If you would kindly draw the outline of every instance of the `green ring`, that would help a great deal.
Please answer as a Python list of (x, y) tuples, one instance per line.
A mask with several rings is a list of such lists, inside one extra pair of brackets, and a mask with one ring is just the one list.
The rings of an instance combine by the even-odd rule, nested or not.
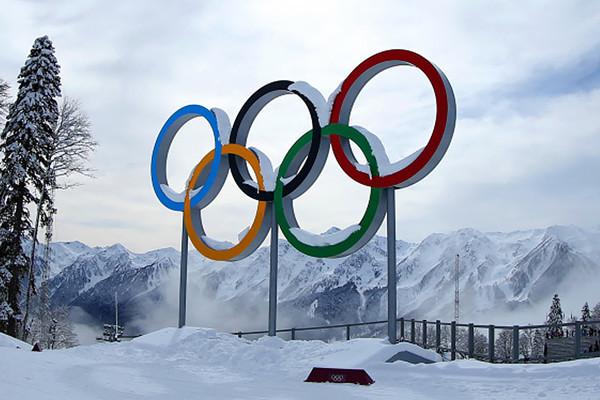
[[(290, 244), (303, 254), (319, 258), (330, 258), (342, 256), (366, 234), (374, 220), (382, 200), (382, 188), (371, 188), (368, 205), (359, 223), (360, 229), (352, 233), (341, 242), (322, 246), (314, 246), (302, 242), (291, 233), (291, 227), (286, 217), (283, 206), (283, 183), (281, 179), (286, 173), (295, 156), (309, 143), (312, 137), (312, 131), (309, 131), (297, 140), (287, 153), (281, 163), (277, 177), (274, 195), (274, 202), (277, 221), (284, 235)], [(329, 124), (321, 130), (322, 136), (337, 135), (347, 138), (356, 144), (366, 157), (372, 176), (379, 176), (378, 165), (369, 143), (365, 136), (357, 130), (344, 124)], [(291, 197), (288, 201), (292, 201)]]

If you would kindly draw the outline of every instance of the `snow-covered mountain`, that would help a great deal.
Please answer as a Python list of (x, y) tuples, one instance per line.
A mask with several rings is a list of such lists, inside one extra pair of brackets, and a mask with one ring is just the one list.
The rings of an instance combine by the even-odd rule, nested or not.
[[(552, 295), (557, 292), (564, 298), (574, 297), (576, 305), (582, 290), (590, 302), (600, 302), (600, 231), (586, 230), (573, 226), (553, 226), (549, 228), (505, 233), (485, 233), (472, 229), (463, 229), (446, 234), (432, 234), (419, 243), (397, 242), (398, 300), (399, 314), (420, 319), (451, 319), (453, 314), (455, 256), (460, 255), (461, 316), (488, 322), (492, 312), (526, 311), (548, 306)], [(171, 248), (155, 250), (142, 254), (136, 254), (119, 245), (92, 248), (78, 242), (53, 243), (53, 275), (50, 285), (52, 303), (79, 306), (101, 322), (112, 319), (114, 292), (118, 293), (123, 320), (133, 320), (142, 312), (146, 314), (159, 307), (171, 293), (178, 273), (179, 252)], [(386, 315), (386, 240), (382, 237), (377, 237), (356, 253), (341, 259), (315, 259), (300, 254), (284, 240), (279, 242), (279, 311), (306, 322), (321, 323), (381, 319)], [(262, 248), (247, 259), (233, 263), (213, 262), (190, 250), (190, 287), (218, 304), (245, 312), (251, 304), (263, 304), (267, 299), (269, 248)], [(203, 305), (195, 304), (192, 292), (188, 308)], [(534, 318), (533, 323), (543, 319), (543, 314)]]

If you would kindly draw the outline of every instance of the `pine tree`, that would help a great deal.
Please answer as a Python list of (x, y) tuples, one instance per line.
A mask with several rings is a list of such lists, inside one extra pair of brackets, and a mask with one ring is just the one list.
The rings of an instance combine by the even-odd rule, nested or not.
[(591, 320), (591, 316), (590, 309), (587, 301), (582, 308), (581, 313), (581, 321), (584, 322)]
[(475, 354), (479, 355), (483, 355), (487, 353), (488, 349), (488, 341), (487, 336), (476, 330), (474, 334), (474, 350)]
[(519, 340), (519, 353), (527, 360), (532, 358), (533, 343), (534, 337), (534, 333), (529, 329), (525, 329), (520, 333)]
[(589, 332), (587, 331), (591, 328), (585, 323), (592, 319), (590, 309), (587, 301), (584, 305), (582, 308), (581, 313), (582, 330), (584, 335), (585, 335)]
[(572, 324), (565, 328), (565, 330), (564, 330), (568, 337), (569, 336), (574, 336), (576, 328), (575, 327), (575, 323), (577, 322), (577, 318), (571, 314), (569, 318), (567, 319), (567, 323)]
[(496, 356), (501, 360), (510, 360), (512, 357), (512, 349), (513, 345), (512, 340), (512, 332), (508, 330), (502, 330), (498, 336), (496, 340)]
[(27, 239), (37, 240), (32, 235), (32, 226), (28, 206), (39, 203), (38, 193), (43, 192), (49, 160), (48, 155), (54, 141), (53, 136), (58, 114), (58, 107), (56, 99), (60, 94), (60, 68), (54, 55), (54, 49), (48, 37), (44, 36), (35, 40), (29, 56), (21, 70), (18, 79), (19, 88), (16, 101), (10, 106), (5, 126), (0, 136), (0, 151), (3, 156), (0, 172), (0, 330), (13, 336), (17, 336), (20, 323), (23, 318), (19, 304), (21, 289), (29, 264), (28, 257), (23, 250), (23, 242)]
[(558, 337), (562, 336), (562, 327), (564, 315), (561, 308), (559, 294), (555, 294), (553, 298), (549, 314), (547, 315), (546, 324), (551, 326), (548, 330), (548, 334), (552, 337)]
[(533, 339), (531, 351), (531, 358), (534, 359), (538, 359), (543, 357), (544, 353), (544, 338), (542, 333), (540, 330), (536, 329), (533, 335)]
[(0, 122), (3, 122), (3, 119), (8, 109), (10, 103), (9, 100), (9, 91), (10, 87), (9, 86), (4, 80), (0, 79)]
[(594, 307), (591, 314), (591, 319), (594, 320), (600, 320), (600, 302), (594, 306)]
[[(5, 266), (0, 266), (0, 332), (2, 328), (3, 321), (7, 321), (12, 312), (12, 308), (9, 306), (7, 297), (8, 283), (12, 276), (12, 275)], [(5, 81), (0, 79), (0, 123), (4, 124), (4, 116), (5, 116), (9, 106), (9, 86)]]

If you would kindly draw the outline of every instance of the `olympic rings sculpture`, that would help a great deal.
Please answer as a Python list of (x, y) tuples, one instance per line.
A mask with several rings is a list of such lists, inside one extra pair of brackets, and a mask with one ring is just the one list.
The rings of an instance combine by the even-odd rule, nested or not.
[[(305, 82), (280, 80), (267, 84), (255, 92), (243, 105), (232, 126), (226, 113), (216, 107), (210, 110), (200, 105), (188, 105), (178, 110), (166, 121), (157, 138), (151, 160), (151, 175), (154, 192), (162, 204), (171, 210), (183, 211), (185, 224), (190, 240), (199, 252), (210, 259), (229, 261), (240, 260), (250, 255), (262, 244), (272, 225), (274, 207), (277, 224), (290, 244), (304, 254), (324, 258), (342, 257), (357, 251), (373, 237), (381, 225), (386, 214), (384, 188), (406, 188), (424, 178), (437, 166), (450, 144), (455, 127), (456, 109), (452, 88), (443, 72), (425, 58), (411, 51), (395, 49), (375, 54), (358, 65), (326, 101), (317, 90)], [(421, 149), (398, 162), (390, 162), (380, 141), (375, 135), (358, 126), (348, 126), (353, 105), (358, 95), (369, 80), (384, 70), (399, 65), (415, 66), (425, 74), (433, 88), (436, 105), (435, 123), (428, 143)], [(325, 165), (330, 146), (342, 170), (355, 181), (370, 188), (370, 195), (367, 207), (359, 223), (330, 235), (316, 235), (301, 229), (294, 213), (293, 201), (307, 191), (317, 179)], [(307, 107), (313, 128), (304, 134), (291, 146), (278, 169), (274, 171), (267, 156), (257, 149), (246, 147), (248, 135), (252, 124), (259, 112), (275, 98), (290, 94), (298, 96)], [(212, 202), (223, 187), (230, 170), (239, 189), (258, 202), (254, 221), (240, 236), (237, 245), (225, 245), (208, 237), (202, 222), (202, 209)], [(166, 168), (168, 152), (174, 138), (181, 127), (192, 118), (204, 118), (210, 125), (214, 138), (214, 149), (204, 156), (194, 169), (184, 191), (178, 194), (169, 187)], [(351, 149), (350, 142), (355, 143), (367, 161), (366, 165), (359, 164)], [(248, 166), (252, 169), (257, 180), (252, 179)]]

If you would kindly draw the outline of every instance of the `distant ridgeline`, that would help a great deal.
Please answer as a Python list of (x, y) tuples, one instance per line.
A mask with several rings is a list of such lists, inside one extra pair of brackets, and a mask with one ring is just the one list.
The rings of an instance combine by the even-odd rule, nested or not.
[[(594, 305), (600, 298), (579, 299), (586, 293), (585, 282), (596, 282), (600, 267), (600, 232), (586, 230), (572, 226), (555, 226), (543, 229), (505, 233), (484, 233), (468, 228), (446, 234), (432, 234), (419, 243), (397, 242), (398, 266), (398, 315), (410, 318), (451, 320), (453, 316), (454, 284), (453, 275), (455, 255), (460, 253), (461, 320), (475, 319), (487, 323), (497, 313), (538, 309), (529, 322), (542, 324), (547, 316), (538, 310), (547, 311), (554, 293), (559, 293), (564, 304), (577, 304), (577, 310), (566, 309), (566, 313), (579, 313), (580, 304), (586, 300)], [(52, 305), (78, 306), (101, 324), (114, 321), (114, 292), (119, 293), (120, 319), (131, 334), (136, 333), (136, 320), (157, 315), (160, 308), (175, 305), (177, 296), (169, 280), (178, 278), (179, 253), (171, 248), (155, 250), (142, 254), (132, 253), (120, 244), (107, 247), (88, 247), (78, 241), (52, 244), (53, 256), (50, 286)], [(285, 241), (280, 241), (279, 312), (282, 317), (281, 326), (298, 325), (356, 322), (382, 319), (386, 312), (386, 242), (384, 237), (376, 237), (363, 248), (350, 256), (340, 259), (318, 259), (302, 256)], [(246, 315), (258, 312), (266, 313), (269, 249), (261, 248), (248, 259), (223, 265), (205, 259), (192, 251), (190, 255), (190, 280), (189, 307), (209, 301), (230, 312), (219, 315)], [(213, 325), (233, 330), (237, 328), (263, 329), (266, 323), (266, 317), (241, 326), (214, 321)], [(598, 294), (590, 288), (590, 296)]]

